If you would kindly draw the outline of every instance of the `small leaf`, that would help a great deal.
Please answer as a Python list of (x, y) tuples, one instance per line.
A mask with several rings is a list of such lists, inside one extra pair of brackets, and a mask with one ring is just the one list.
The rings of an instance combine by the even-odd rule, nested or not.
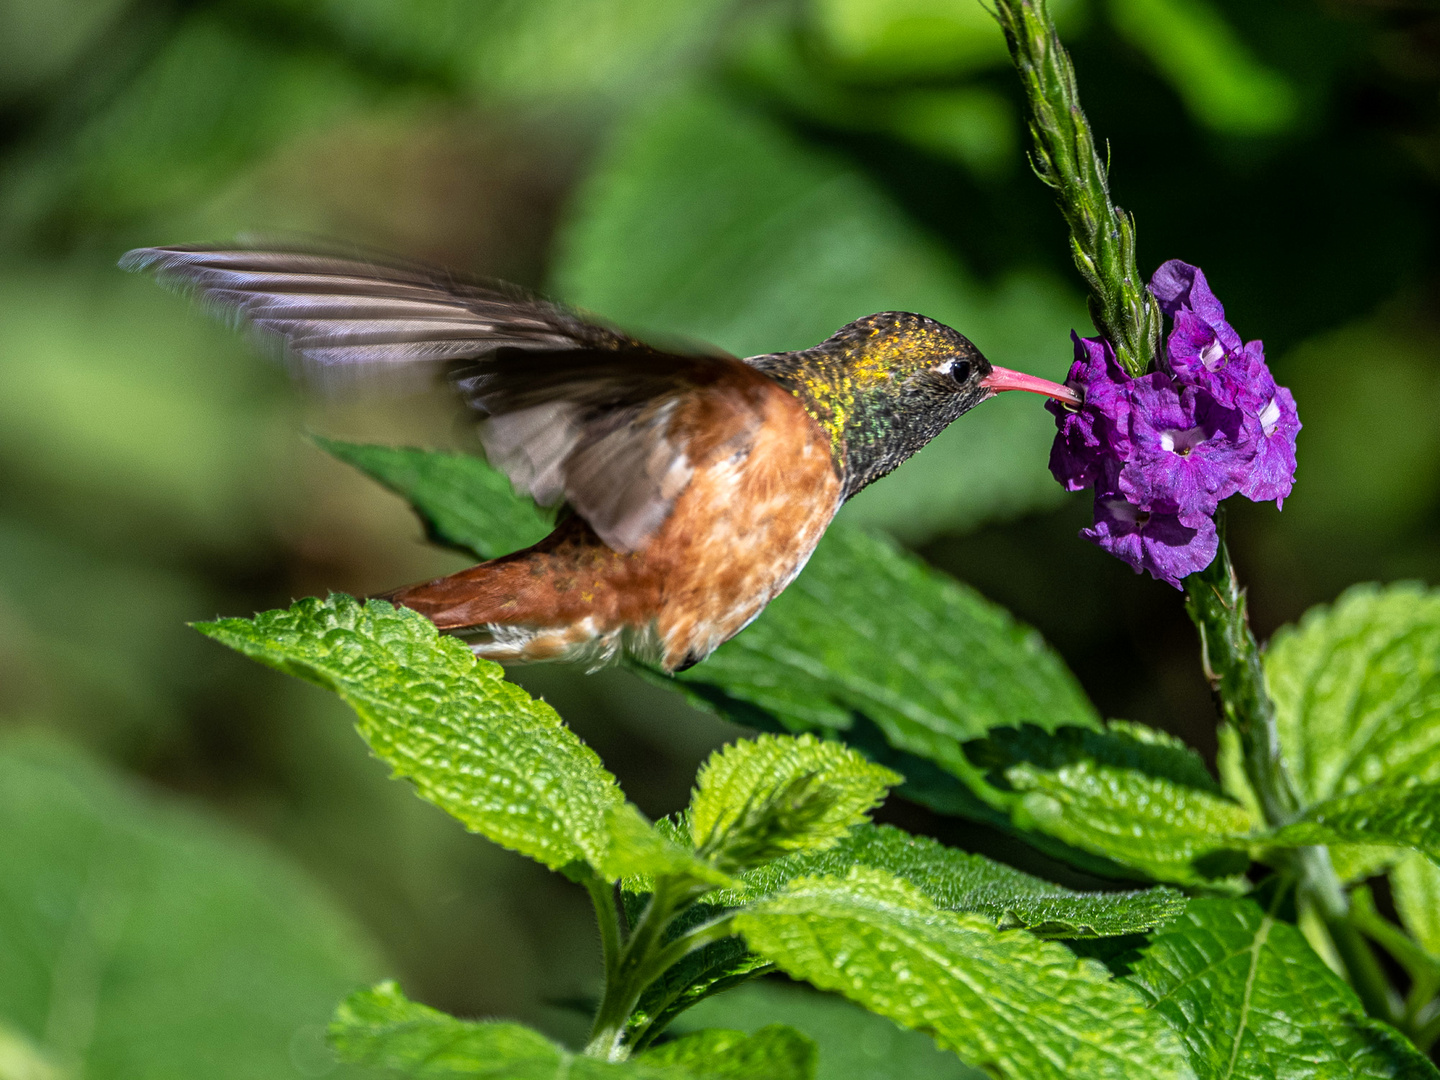
[(771, 1024), (749, 1035), (739, 1031), (711, 1029), (694, 1032), (647, 1051), (637, 1059), (640, 1064), (676, 1067), (706, 1080), (812, 1080), (815, 1074), (817, 1051), (813, 1041), (795, 1029), (781, 1024)]
[(1386, 587), (1363, 585), (1349, 589), (1333, 606), (1313, 608), (1296, 627), (1283, 629), (1273, 637), (1265, 658), (1266, 679), (1275, 704), (1280, 737), (1287, 764), (1306, 805), (1390, 779), (1440, 780), (1440, 594), (1410, 582)]
[(1102, 964), (1080, 959), (1060, 944), (1042, 941), (1022, 932), (1000, 932), (984, 917), (938, 911), (920, 891), (882, 872), (856, 868), (845, 878), (802, 878), (774, 897), (737, 913), (736, 924), (751, 948), (791, 975), (845, 996), (907, 1027), (928, 1031), (938, 1044), (998, 1075), (1026, 1080), (1076, 1078), (1190, 1077), (1181, 1042), (1162, 1020), (1147, 1011), (1133, 990), (1111, 979)]
[(1273, 917), (1252, 901), (1243, 899), (1194, 899), (1179, 920), (1153, 937), (1125, 980), (1139, 989), (1154, 1010), (1165, 1017), (1183, 1037), (1200, 1080), (1252, 1077), (1436, 1078), (1440, 1073), (1394, 1029), (1367, 1017), (1352, 990), (1312, 951), (1297, 928)]
[(838, 842), (882, 800), (887, 790), (904, 778), (869, 761), (844, 745), (804, 735), (797, 738), (762, 735), (755, 739), (738, 741), (713, 754), (701, 768), (687, 818), (696, 849), (724, 868), (756, 866), (787, 853), (821, 850)]
[(408, 501), (422, 521), (431, 540), (488, 559), (507, 554), (538, 542), (554, 528), (553, 515), (538, 508), (533, 501), (515, 493), (506, 476), (476, 456), (458, 453), (355, 443), (312, 436), (314, 442), (332, 456), (358, 469)]
[(1415, 783), (1382, 783), (1308, 806), (1297, 820), (1262, 838), (1264, 842), (1286, 846), (1301, 846), (1347, 842), (1365, 844), (1398, 844), (1415, 848), (1440, 861), (1440, 783)]
[(1390, 871), (1390, 880), (1395, 906), (1403, 924), (1415, 940), (1432, 956), (1440, 960), (1440, 867), (1428, 858), (1417, 853), (1412, 853)]
[(941, 910), (982, 914), (1002, 929), (1023, 928), (1041, 937), (1081, 938), (1145, 932), (1173, 921), (1185, 909), (1186, 897), (1166, 887), (1124, 892), (1079, 892), (1042, 880), (979, 855), (969, 854), (890, 826), (860, 825), (837, 846), (825, 852), (787, 857), (745, 874), (742, 891), (712, 895), (708, 901), (715, 905), (748, 903), (776, 893), (797, 877), (842, 876), (854, 865), (885, 871), (919, 889)]
[(357, 712), (357, 729), (376, 755), (415, 785), (418, 794), (457, 818), (469, 829), (555, 869), (580, 860), (601, 871), (608, 851), (607, 811), (624, 803), (620, 789), (595, 754), (574, 735), (550, 706), (504, 680), (500, 665), (477, 659), (459, 640), (441, 636), (424, 616), (380, 601), (361, 603), (340, 593), (326, 600), (304, 599), (289, 609), (263, 613), (251, 620), (232, 618), (196, 626), (202, 632), (260, 662), (334, 691)]
[[(1049, 730), (1067, 724), (1099, 728), (1099, 719), (1074, 678), (1038, 634), (974, 592), (885, 541), (839, 526), (830, 529), (802, 574), (752, 626), (677, 680), (693, 700), (745, 725), (792, 731), (860, 732), (857, 716), (874, 725), (898, 755), (881, 757), (908, 776), (901, 794), (988, 820), (1006, 820), (992, 805), (996, 794), (960, 746), (994, 728), (1030, 721)], [(967, 801), (956, 807), (957, 777)]]
[(649, 891), (654, 878), (662, 876), (678, 877), (719, 887), (736, 884), (734, 879), (645, 819), (632, 804), (610, 807), (606, 814), (606, 826), (609, 842), (603, 872), (608, 879), (625, 879), (627, 888), (633, 886), (632, 891)]

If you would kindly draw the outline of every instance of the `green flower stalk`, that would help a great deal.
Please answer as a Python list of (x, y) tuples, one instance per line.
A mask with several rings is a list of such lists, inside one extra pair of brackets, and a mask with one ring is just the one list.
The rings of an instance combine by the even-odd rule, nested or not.
[(1107, 165), (1100, 159), (1089, 123), (1080, 106), (1073, 65), (1056, 32), (1044, 0), (995, 0), (995, 10), (1027, 97), (1034, 148), (1031, 164), (1041, 180), (1056, 191), (1058, 204), (1070, 230), (1072, 252), (1077, 268), (1089, 287), (1089, 313), (1098, 332), (1112, 343), (1119, 363), (1133, 377), (1149, 371), (1160, 348), (1161, 313), (1136, 267), (1134, 217), (1111, 202)]

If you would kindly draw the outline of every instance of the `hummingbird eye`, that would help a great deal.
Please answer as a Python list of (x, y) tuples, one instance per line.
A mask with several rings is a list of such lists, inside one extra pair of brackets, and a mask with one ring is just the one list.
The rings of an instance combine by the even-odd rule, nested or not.
[(950, 373), (955, 382), (962, 385), (968, 381), (972, 372), (972, 365), (969, 360), (961, 359), (957, 359), (952, 365), (950, 369)]

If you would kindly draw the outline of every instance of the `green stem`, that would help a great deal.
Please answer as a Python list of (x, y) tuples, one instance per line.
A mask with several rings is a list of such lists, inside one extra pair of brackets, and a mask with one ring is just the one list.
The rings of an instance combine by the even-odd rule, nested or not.
[(676, 908), (678, 899), (669, 881), (662, 877), (656, 881), (653, 893), (613, 965), (608, 967), (605, 985), (585, 1053), (590, 1056), (616, 1061), (629, 1056), (623, 1041), (629, 1018), (637, 1004), (646, 984), (640, 978)]
[(1069, 227), (1073, 259), (1090, 292), (1089, 308), (1096, 330), (1111, 342), (1121, 365), (1133, 376), (1145, 374), (1158, 354), (1161, 326), (1161, 312), (1136, 269), (1134, 217), (1114, 205), (1110, 197), (1107, 165), (1101, 160), (1087, 119), (1080, 107), (1074, 67), (1056, 32), (1044, 0), (994, 0), (995, 10), (1027, 98), (1035, 147), (1031, 163), (1039, 178), (1056, 192), (1058, 205)]
[(613, 886), (598, 877), (590, 876), (585, 883), (594, 907), (601, 940), (605, 979), (607, 986), (612, 979), (619, 958), (621, 946), (621, 930), (618, 911)]

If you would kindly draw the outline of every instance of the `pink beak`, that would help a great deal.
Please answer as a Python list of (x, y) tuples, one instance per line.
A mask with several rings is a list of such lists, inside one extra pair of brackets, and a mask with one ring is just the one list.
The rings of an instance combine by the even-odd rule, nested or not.
[(1078, 406), (1082, 403), (1079, 395), (1067, 386), (1037, 377), (993, 365), (990, 374), (982, 379), (980, 385), (996, 392), (1015, 390), (1021, 390), (1044, 395), (1072, 406)]

